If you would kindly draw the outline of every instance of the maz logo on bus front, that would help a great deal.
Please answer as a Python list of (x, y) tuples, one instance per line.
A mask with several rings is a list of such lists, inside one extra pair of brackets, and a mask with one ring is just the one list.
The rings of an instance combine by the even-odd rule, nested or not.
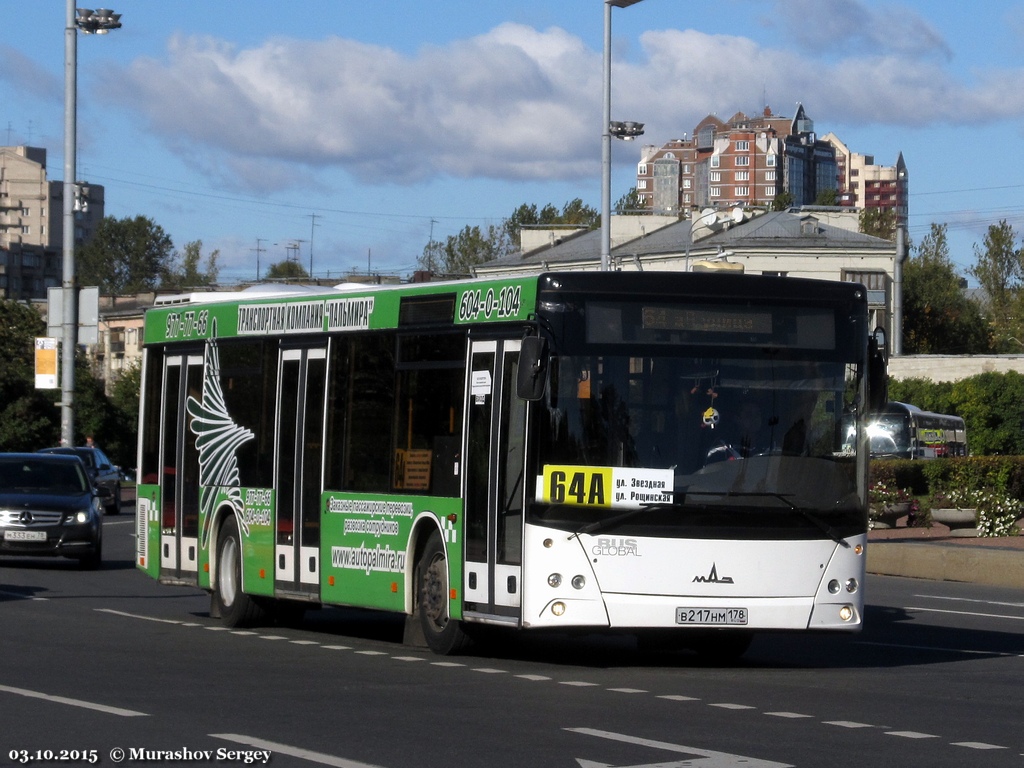
[(459, 303), (459, 320), (463, 322), (470, 321), (500, 319), (515, 317), (519, 314), (521, 306), (521, 286), (504, 286), (496, 294), (494, 288), (487, 289), (485, 293), (478, 289), (472, 289), (464, 292)]

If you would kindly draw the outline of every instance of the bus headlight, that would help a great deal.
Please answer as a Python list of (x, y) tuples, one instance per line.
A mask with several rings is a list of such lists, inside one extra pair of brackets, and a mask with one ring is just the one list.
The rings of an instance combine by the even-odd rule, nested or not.
[(557, 573), (553, 573), (548, 576), (547, 581), (550, 587), (555, 588), (559, 587), (562, 582), (562, 578), (561, 574)]
[(571, 583), (572, 587), (578, 590), (583, 589), (586, 583), (586, 578), (582, 575), (577, 575), (572, 578)]
[(566, 609), (566, 604), (560, 601), (555, 601), (551, 606), (552, 613), (556, 616), (562, 616)]
[(848, 605), (845, 605), (839, 609), (839, 616), (842, 621), (847, 622), (851, 620), (854, 615), (854, 611), (852, 607)]
[(858, 582), (856, 578), (849, 578), (846, 582), (846, 591), (849, 593), (854, 593), (858, 591), (859, 587)]
[(827, 588), (831, 594), (836, 594), (840, 592), (841, 588), (840, 581), (833, 579), (829, 581)]

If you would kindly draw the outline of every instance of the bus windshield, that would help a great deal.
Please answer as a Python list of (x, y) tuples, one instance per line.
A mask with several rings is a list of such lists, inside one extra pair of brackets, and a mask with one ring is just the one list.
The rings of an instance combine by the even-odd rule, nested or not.
[(688, 536), (741, 535), (764, 537), (793, 534), (793, 529), (819, 531), (821, 520), (848, 533), (863, 528), (863, 501), (857, 493), (857, 461), (852, 451), (843, 447), (843, 414), (852, 412), (857, 385), (857, 366), (836, 360), (782, 357), (776, 348), (750, 348), (733, 357), (613, 354), (562, 355), (552, 358), (548, 391), (539, 416), (538, 494), (533, 519), (575, 530), (600, 530), (605, 524), (622, 532)]

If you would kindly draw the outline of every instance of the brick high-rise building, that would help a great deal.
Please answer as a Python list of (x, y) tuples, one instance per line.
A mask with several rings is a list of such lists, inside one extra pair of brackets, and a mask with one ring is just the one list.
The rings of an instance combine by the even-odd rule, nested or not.
[(740, 111), (726, 122), (713, 115), (706, 116), (694, 129), (692, 136), (673, 140), (660, 147), (649, 145), (643, 148), (637, 175), (637, 192), (645, 209), (655, 213), (681, 213), (700, 208), (769, 207), (779, 193), (788, 192), (795, 206), (814, 204), (822, 191), (837, 189), (836, 151), (832, 145), (816, 137), (813, 124), (801, 104), (793, 118), (776, 115), (767, 106), (760, 116), (749, 117)]
[(873, 156), (853, 152), (834, 134), (830, 132), (821, 138), (834, 147), (837, 163), (838, 204), (855, 208), (893, 210), (898, 224), (906, 225), (909, 211), (909, 177), (903, 156), (900, 152), (894, 166), (876, 165)]

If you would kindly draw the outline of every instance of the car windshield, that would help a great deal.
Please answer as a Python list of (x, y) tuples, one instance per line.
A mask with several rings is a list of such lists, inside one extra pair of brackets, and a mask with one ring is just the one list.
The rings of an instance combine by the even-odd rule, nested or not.
[(15, 459), (0, 459), (0, 493), (17, 494), (80, 494), (88, 491), (88, 483), (79, 463), (68, 461), (52, 461), (39, 458)]

